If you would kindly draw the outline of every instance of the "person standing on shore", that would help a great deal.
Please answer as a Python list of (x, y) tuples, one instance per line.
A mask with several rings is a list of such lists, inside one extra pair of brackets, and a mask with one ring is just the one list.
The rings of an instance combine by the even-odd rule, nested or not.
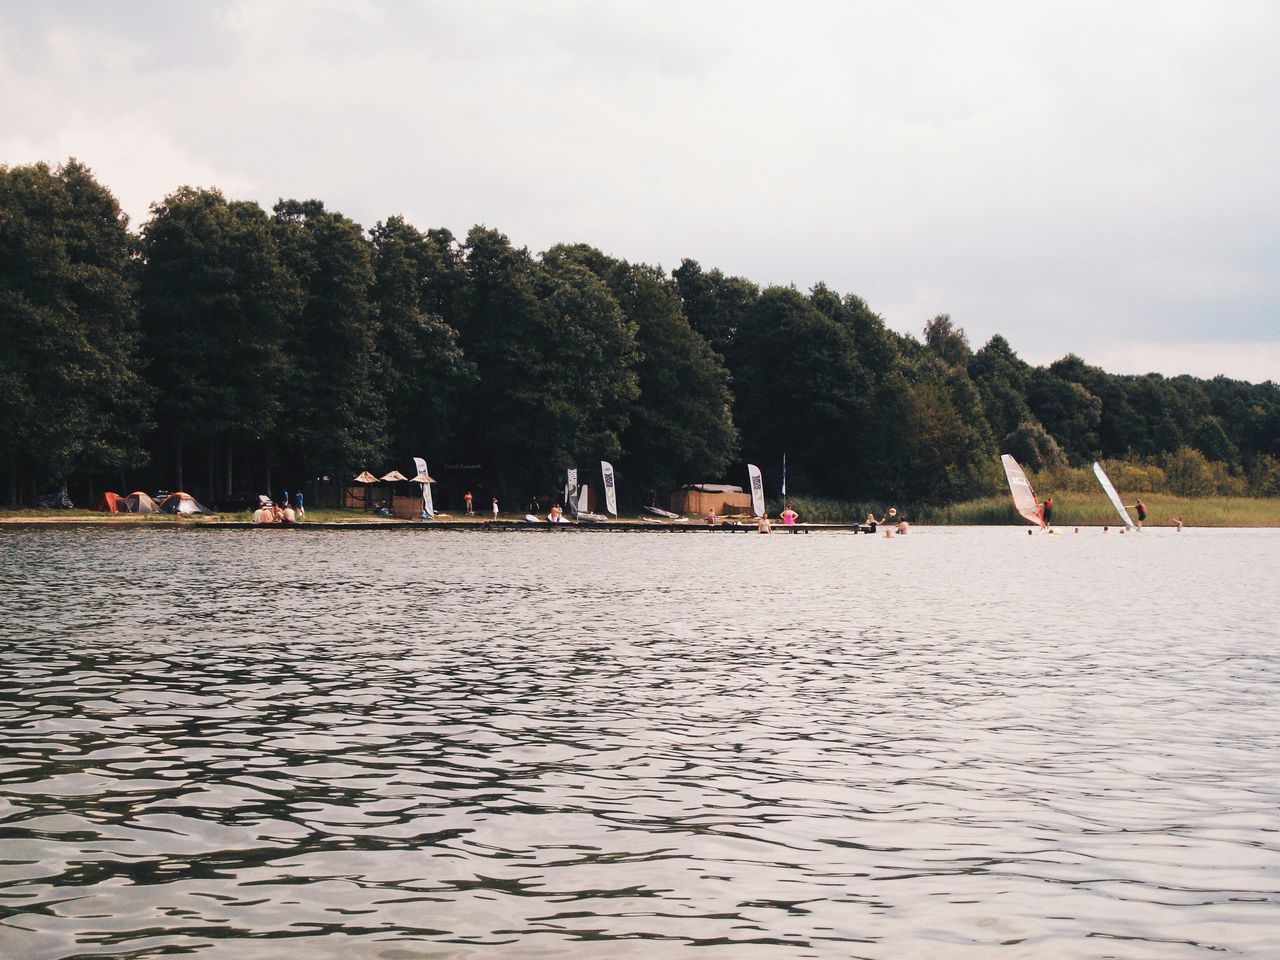
[(466, 515), (474, 515), (474, 503), (472, 494), (469, 490), (464, 493), (464, 506)]
[(492, 512), (494, 520), (497, 520), (499, 516), (499, 505), (498, 501), (495, 496), (492, 500)]
[(1041, 505), (1042, 524), (1046, 528), (1051, 527), (1051, 518), (1053, 506), (1052, 496), (1047, 496)]

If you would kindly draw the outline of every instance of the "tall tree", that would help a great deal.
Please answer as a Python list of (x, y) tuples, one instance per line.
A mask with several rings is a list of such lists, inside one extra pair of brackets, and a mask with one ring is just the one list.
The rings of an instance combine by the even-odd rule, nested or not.
[(697, 260), (685, 259), (673, 273), (682, 302), (685, 315), (695, 330), (700, 333), (717, 352), (724, 354), (729, 350), (749, 310), (759, 297), (759, 288), (753, 283), (740, 277), (728, 277), (718, 270), (704, 272)]
[(0, 462), (8, 471), (7, 500), (18, 500), (21, 474), (30, 486), (64, 482), (73, 471), (95, 473), (137, 465), (146, 457), (140, 441), (148, 426), (150, 392), (140, 377), (137, 315), (133, 296), (132, 243), (125, 218), (111, 193), (97, 182), (88, 168), (74, 159), (53, 171), (46, 164), (0, 169), (0, 341), (6, 345), (0, 357)]
[(229, 202), (219, 191), (183, 187), (152, 208), (152, 217), (144, 227), (141, 303), (151, 378), (159, 390), (158, 420), (172, 444), (172, 481), (179, 489), (188, 485), (184, 467), (193, 438), (208, 446), (206, 466), (222, 463), (221, 476), (210, 483), (209, 497), (232, 492), (237, 443), (245, 453), (280, 427), (289, 372), (286, 323), (299, 306), (299, 290), (293, 277), (281, 264), (269, 218), (255, 202)]
[(592, 248), (580, 245), (554, 248), (553, 254), (577, 261), (602, 278), (636, 330), (638, 351), (635, 369), (639, 394), (630, 409), (630, 421), (622, 437), (623, 456), (621, 468), (637, 487), (668, 489), (685, 482), (719, 478), (736, 453), (738, 437), (733, 423), (728, 373), (721, 359), (684, 316), (677, 287), (659, 268), (613, 259)]
[(760, 464), (780, 464), (784, 452), (788, 457), (793, 489), (813, 494), (848, 495), (859, 480), (855, 471), (857, 445), (853, 441), (868, 411), (871, 381), (858, 356), (851, 330), (822, 312), (809, 298), (792, 288), (773, 287), (764, 291), (747, 314), (728, 353), (736, 391), (735, 421), (741, 430), (743, 455)]
[(468, 305), (461, 331), (464, 349), (477, 365), (481, 384), (472, 399), (476, 445), (487, 472), (499, 491), (546, 488), (565, 464), (579, 457), (616, 456), (621, 450), (619, 438), (637, 391), (635, 372), (635, 329), (599, 277), (569, 255), (553, 250), (539, 263), (498, 232), (476, 226), (467, 237)]
[(384, 455), (386, 443), (386, 411), (377, 366), (378, 325), (370, 297), (374, 276), (371, 246), (359, 225), (338, 213), (326, 210), (321, 200), (283, 200), (274, 207), (275, 232), (284, 262), (296, 278), (302, 291), (301, 308), (292, 319), (289, 345), (295, 362), (287, 402), (287, 419), (275, 437), (275, 448), (286, 453), (299, 474), (293, 483), (308, 481), (318, 473), (338, 475), (374, 463)]
[(464, 358), (456, 330), (445, 321), (441, 311), (455, 312), (455, 298), (460, 295), (464, 269), (461, 258), (449, 240), (420, 232), (399, 217), (393, 217), (371, 230), (374, 253), (374, 282), (372, 297), (379, 324), (379, 379), (387, 411), (390, 451), (400, 459), (420, 455), (435, 459), (446, 451), (454, 432), (459, 393), (475, 381), (475, 367)]
[(924, 326), (924, 342), (931, 351), (948, 366), (956, 367), (966, 365), (972, 355), (968, 340), (964, 330), (954, 324), (949, 314), (938, 314)]

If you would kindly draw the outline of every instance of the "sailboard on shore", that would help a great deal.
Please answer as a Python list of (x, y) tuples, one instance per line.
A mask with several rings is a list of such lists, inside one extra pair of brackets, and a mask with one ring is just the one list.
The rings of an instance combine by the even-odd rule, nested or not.
[(646, 512), (655, 516), (673, 520), (678, 520), (685, 519), (679, 514), (655, 506), (646, 505), (642, 509)]
[(1135, 525), (1113, 484), (1099, 462), (1095, 461), (1093, 465), (1093, 471), (1104, 491), (1127, 527), (1134, 529)]
[(1035, 526), (1045, 528), (1039, 505), (1029, 480), (1017, 461), (1010, 455), (1004, 454), (1001, 458), (1015, 508), (1022, 517)]

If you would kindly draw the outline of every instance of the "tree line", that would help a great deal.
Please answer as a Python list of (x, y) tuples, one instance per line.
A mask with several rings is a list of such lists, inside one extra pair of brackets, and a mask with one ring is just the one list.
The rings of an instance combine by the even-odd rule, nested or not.
[(317, 200), (281, 200), (270, 211), (211, 189), (181, 188), (157, 204), (135, 235), (111, 193), (74, 159), (54, 169), (45, 164), (0, 168), (0, 497), (13, 506), (67, 482), (81, 499), (100, 489), (187, 489), (209, 500), (403, 465), (422, 455), (432, 466), (471, 465), (487, 491), (517, 499), (556, 489), (570, 462), (614, 461), (624, 495), (740, 476), (748, 459), (776, 476), (785, 452), (791, 490), (835, 498), (944, 503), (1000, 490), (998, 452), (1010, 452), (1035, 471), (1104, 458), (1157, 467), (1199, 458), (1211, 476), (1268, 495), (1280, 494), (1280, 387), (1228, 379), (1112, 375), (1072, 355), (1043, 367), (1024, 362), (1000, 335), (975, 351), (947, 314), (928, 320), (919, 339), (892, 331), (862, 299), (827, 288), (765, 287), (686, 259), (674, 270), (622, 260), (582, 244), (560, 244), (536, 256), (495, 229), (476, 225), (461, 240), (444, 228), (421, 229), (394, 215), (368, 230)]

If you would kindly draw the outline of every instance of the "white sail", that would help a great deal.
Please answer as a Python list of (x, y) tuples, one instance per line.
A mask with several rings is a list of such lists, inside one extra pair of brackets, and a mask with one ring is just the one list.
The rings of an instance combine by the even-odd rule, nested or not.
[(1040, 507), (1030, 483), (1021, 467), (1011, 455), (1004, 454), (1001, 458), (1015, 507), (1018, 513), (1031, 524), (1041, 527), (1045, 526), (1040, 511)]
[(614, 517), (617, 518), (617, 506), (614, 470), (612, 464), (601, 460), (601, 465), (607, 512)]
[(589, 485), (582, 485), (578, 490), (576, 506), (578, 512), (582, 513), (586, 513), (590, 511), (589, 498)]
[(1131, 528), (1135, 526), (1114, 486), (1100, 464), (1096, 460), (1093, 464), (1093, 471), (1104, 491), (1126, 525)]
[(762, 476), (758, 467), (753, 464), (747, 464), (754, 516), (759, 517), (765, 514), (765, 505)]

